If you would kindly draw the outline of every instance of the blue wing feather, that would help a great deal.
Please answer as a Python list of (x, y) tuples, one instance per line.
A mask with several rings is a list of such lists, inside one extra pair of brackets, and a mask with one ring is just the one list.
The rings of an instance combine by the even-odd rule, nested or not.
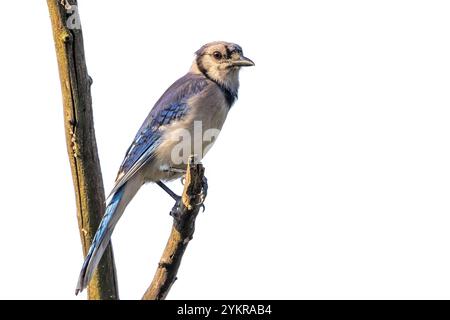
[(146, 119), (137, 133), (132, 144), (127, 151), (118, 173), (115, 186), (111, 194), (127, 181), (136, 172), (154, 156), (154, 151), (161, 141), (161, 134), (160, 127), (167, 125), (176, 120), (180, 120), (189, 112), (188, 99), (204, 90), (210, 81), (204, 75), (188, 73), (170, 86), (157, 102), (154, 106)]

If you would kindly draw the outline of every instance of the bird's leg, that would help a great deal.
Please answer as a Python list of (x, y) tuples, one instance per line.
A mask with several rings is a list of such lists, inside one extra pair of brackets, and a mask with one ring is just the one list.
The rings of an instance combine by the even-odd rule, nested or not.
[[(176, 203), (172, 209), (170, 214), (174, 217), (176, 217), (178, 212), (179, 212), (180, 206), (181, 196), (179, 196), (168, 187), (161, 181), (156, 181), (157, 185), (160, 187), (174, 199)], [(205, 207), (204, 202), (207, 194), (208, 188), (207, 178), (203, 175), (202, 182), (202, 190), (199, 196), (200, 196), (200, 200), (197, 205), (201, 205), (203, 212), (205, 211)], [(186, 170), (174, 168), (170, 167), (167, 171), (179, 173), (186, 173)], [(182, 177), (182, 184), (184, 184), (184, 181), (185, 177)]]
[(186, 170), (185, 169), (181, 169), (172, 167), (170, 167), (166, 170), (169, 172), (175, 173), (179, 173), (186, 174)]
[(176, 201), (180, 200), (181, 198), (181, 196), (179, 196), (174, 192), (167, 186), (161, 181), (157, 181), (156, 184), (160, 187)]
[[(172, 167), (168, 167), (163, 169), (163, 171), (167, 173), (181, 173), (185, 175), (186, 174), (186, 170), (185, 169), (181, 169)], [(181, 183), (183, 186), (185, 181), (185, 177), (184, 175), (181, 179)]]
[(170, 212), (170, 214), (173, 218), (177, 220), (179, 219), (182, 197), (177, 195), (175, 192), (174, 192), (167, 186), (161, 181), (157, 181), (156, 184), (160, 187), (167, 193), (175, 200), (175, 203), (173, 207)]

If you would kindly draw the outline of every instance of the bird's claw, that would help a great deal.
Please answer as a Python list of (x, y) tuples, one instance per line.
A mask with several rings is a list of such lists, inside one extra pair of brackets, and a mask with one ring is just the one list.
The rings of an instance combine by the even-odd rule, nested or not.
[(175, 202), (175, 203), (170, 212), (170, 216), (177, 220), (180, 218), (181, 210), (181, 201), (182, 199), (180, 195), (179, 197)]
[(202, 190), (203, 198), (206, 198), (208, 190), (208, 182), (206, 177), (204, 175), (202, 178)]
[[(200, 194), (198, 195), (199, 201), (194, 205), (199, 206), (200, 206), (202, 210), (202, 212), (204, 212), (206, 208), (204, 204), (205, 199), (207, 195), (208, 187), (208, 185), (206, 177), (202, 177), (202, 188)], [(180, 217), (181, 209), (181, 203), (182, 197), (174, 194), (172, 194), (172, 197), (176, 197), (174, 206), (173, 207), (170, 212), (170, 214), (173, 218), (177, 219)]]
[(204, 202), (206, 198), (208, 189), (207, 177), (203, 176), (202, 181), (202, 189), (199, 195), (200, 200), (199, 201), (197, 204), (197, 205), (201, 205), (202, 211), (203, 212), (205, 211), (205, 207)]

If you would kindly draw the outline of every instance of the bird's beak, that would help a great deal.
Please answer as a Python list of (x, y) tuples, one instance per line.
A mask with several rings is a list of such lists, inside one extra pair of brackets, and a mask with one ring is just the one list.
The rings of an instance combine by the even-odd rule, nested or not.
[(233, 61), (232, 64), (235, 66), (243, 67), (246, 66), (254, 66), (255, 64), (252, 60), (246, 57), (242, 56), (238, 59), (240, 60)]

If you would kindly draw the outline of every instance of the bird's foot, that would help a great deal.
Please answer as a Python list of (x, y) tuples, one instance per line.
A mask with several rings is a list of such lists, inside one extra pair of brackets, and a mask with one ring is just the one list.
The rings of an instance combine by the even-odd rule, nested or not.
[[(205, 208), (204, 202), (207, 195), (208, 187), (207, 178), (203, 176), (202, 183), (202, 189), (199, 195), (198, 194), (199, 199), (198, 203), (194, 204), (201, 207), (202, 211), (203, 212), (204, 212), (206, 207)], [(182, 197), (174, 194), (171, 196), (175, 199), (175, 203), (170, 213), (170, 214), (173, 218), (178, 219), (180, 216), (181, 211)]]
[(206, 198), (208, 189), (208, 185), (207, 178), (204, 176), (203, 175), (202, 182), (202, 189), (199, 195), (200, 199), (200, 200), (197, 204), (197, 205), (201, 205), (203, 212), (205, 211), (205, 207), (204, 202)]
[(176, 199), (175, 203), (170, 212), (170, 216), (171, 216), (176, 220), (178, 221), (180, 219), (181, 215), (181, 211), (182, 197), (180, 196), (178, 196), (178, 199)]

